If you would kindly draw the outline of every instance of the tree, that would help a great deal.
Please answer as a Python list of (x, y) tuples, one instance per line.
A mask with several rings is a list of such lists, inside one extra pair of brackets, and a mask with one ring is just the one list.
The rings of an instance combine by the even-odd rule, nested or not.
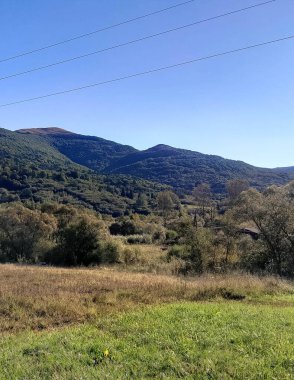
[[(95, 256), (95, 262), (100, 261), (98, 252), (99, 244), (99, 225), (85, 217), (82, 217), (81, 219), (67, 226), (59, 231), (58, 238), (58, 246), (57, 250), (59, 254), (60, 261), (59, 264), (63, 264), (71, 266), (90, 264), (91, 258)], [(97, 253), (97, 257), (93, 254)]]
[(209, 205), (210, 204), (212, 195), (210, 185), (206, 183), (202, 183), (195, 187), (193, 191), (193, 195), (194, 199), (198, 206), (199, 206), (202, 208), (203, 216), (205, 212), (205, 207)]
[(111, 235), (121, 235), (125, 236), (130, 235), (142, 233), (143, 232), (139, 229), (137, 227), (134, 221), (133, 220), (125, 219), (124, 219), (120, 222), (116, 222), (112, 223), (109, 227), (109, 232), (110, 230)]
[(135, 210), (138, 212), (144, 213), (145, 211), (147, 214), (148, 210), (148, 202), (146, 194), (142, 193), (139, 193), (135, 204)]
[(9, 261), (36, 261), (37, 259), (34, 255), (36, 246), (43, 239), (51, 239), (57, 227), (57, 222), (54, 216), (46, 214), (36, 210), (31, 210), (21, 205), (12, 205), (14, 206), (4, 207), (0, 209), (0, 248), (2, 253)]
[(239, 231), (236, 225), (235, 221), (230, 212), (229, 212), (224, 215), (222, 222), (223, 223), (222, 227), (222, 231), (224, 233), (220, 235), (216, 241), (222, 245), (224, 249), (224, 254), (223, 261), (222, 259), (225, 269), (229, 263), (230, 259), (233, 255), (235, 251), (237, 239), (239, 235)]
[(251, 189), (241, 194), (233, 210), (236, 219), (253, 223), (260, 233), (260, 238), (264, 248), (265, 266), (271, 272), (280, 275), (294, 275), (294, 202), (293, 193), (294, 183), (284, 187), (280, 187), (272, 186), (262, 193), (258, 192), (257, 190)]
[(230, 200), (232, 201), (236, 200), (241, 193), (249, 188), (249, 183), (247, 180), (241, 179), (232, 179), (234, 180), (229, 180), (226, 184), (226, 189)]
[(202, 273), (207, 267), (207, 263), (209, 263), (211, 254), (213, 253), (213, 248), (212, 244), (213, 240), (213, 236), (210, 230), (206, 228), (200, 228), (196, 230), (193, 225), (191, 219), (184, 218), (180, 223), (178, 231), (180, 232), (181, 236), (181, 245), (175, 245), (170, 248), (168, 255), (169, 257), (174, 256), (182, 260), (185, 264), (185, 273)]
[(166, 225), (167, 220), (173, 210), (175, 210), (179, 205), (179, 200), (176, 194), (175, 194), (171, 191), (163, 191), (158, 194), (157, 199), (157, 207), (158, 209), (161, 213), (164, 219), (164, 224)]
[[(193, 193), (193, 197), (196, 204), (201, 209), (201, 213), (203, 218), (205, 217), (205, 209), (210, 206), (210, 209), (211, 219), (213, 219), (212, 194), (211, 189), (209, 184), (205, 183), (200, 184), (194, 188)], [(197, 229), (198, 226), (197, 219), (197, 208), (195, 208), (194, 221), (194, 225)]]

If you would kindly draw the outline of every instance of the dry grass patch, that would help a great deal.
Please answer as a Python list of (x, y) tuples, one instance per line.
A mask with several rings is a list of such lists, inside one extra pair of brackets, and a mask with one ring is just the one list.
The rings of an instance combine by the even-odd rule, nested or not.
[(189, 279), (155, 274), (131, 273), (114, 270), (109, 268), (93, 269), (64, 269), (58, 268), (8, 265), (0, 265), (0, 332), (18, 331), (25, 329), (41, 329), (92, 320), (99, 316), (126, 310), (142, 305), (189, 300), (193, 301), (213, 299), (217, 297), (228, 299), (257, 299), (262, 295), (294, 294), (294, 287), (292, 283), (272, 278), (259, 278), (251, 276), (231, 275), (203, 276)]

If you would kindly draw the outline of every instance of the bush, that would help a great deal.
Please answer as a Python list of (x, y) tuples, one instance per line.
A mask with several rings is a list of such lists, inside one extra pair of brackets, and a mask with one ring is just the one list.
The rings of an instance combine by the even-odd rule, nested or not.
[(179, 259), (183, 259), (186, 258), (188, 252), (187, 251), (187, 247), (184, 245), (173, 245), (169, 250), (167, 256), (169, 261), (173, 257), (175, 257)]
[(93, 251), (92, 252), (87, 254), (84, 261), (84, 265), (88, 266), (91, 265), (97, 265), (101, 264), (102, 260), (102, 256), (101, 251), (102, 250), (98, 249)]
[(267, 256), (268, 254), (264, 248), (262, 241), (254, 241), (251, 237), (247, 236), (242, 236), (238, 242), (238, 246), (239, 264), (240, 268), (253, 273), (264, 272), (268, 271), (269, 273), (271, 268), (268, 268), (267, 263), (268, 261)]
[(109, 230), (112, 235), (120, 235), (125, 236), (137, 234), (141, 233), (142, 231), (138, 228), (137, 227), (133, 221), (129, 220), (125, 220), (121, 222), (116, 222), (110, 225)]
[(47, 240), (43, 239), (39, 241), (35, 244), (35, 245), (33, 253), (32, 261), (36, 262), (34, 263), (41, 262), (50, 262), (47, 259), (51, 252), (55, 249), (56, 245), (56, 243), (51, 239), (52, 240)]
[(142, 234), (144, 235), (133, 235), (128, 237), (127, 239), (127, 243), (132, 244), (152, 244), (152, 236), (151, 236), (147, 234)]
[(43, 260), (47, 263), (57, 266), (61, 265), (65, 265), (64, 260), (64, 253), (61, 251), (59, 246), (54, 246), (56, 247), (52, 247), (52, 249), (45, 252), (43, 256)]
[(99, 225), (95, 224), (95, 220), (89, 220), (85, 217), (84, 217), (74, 223), (70, 224), (63, 228), (58, 233), (58, 241), (59, 243), (56, 250), (54, 250), (55, 254), (61, 260), (60, 264), (72, 266), (79, 265), (85, 265), (89, 264), (89, 258), (93, 256), (98, 250), (99, 248), (98, 238), (99, 240), (99, 230), (98, 232)]
[(169, 244), (174, 244), (178, 241), (178, 237), (179, 237), (177, 232), (173, 230), (168, 230), (166, 233), (166, 243)]
[(171, 274), (176, 275), (184, 274), (186, 271), (186, 263), (185, 261), (181, 259), (176, 257), (172, 257), (169, 261), (169, 265), (171, 273)]
[(165, 230), (162, 226), (162, 228), (158, 228), (153, 234), (153, 241), (159, 243), (163, 243), (166, 239), (166, 235)]
[(132, 247), (126, 247), (122, 252), (121, 256), (121, 260), (124, 264), (129, 265), (134, 264), (138, 262), (138, 257), (139, 253), (138, 249)]
[(102, 262), (105, 263), (112, 264), (119, 263), (120, 261), (121, 246), (120, 243), (114, 240), (108, 240), (101, 246)]
[(56, 230), (57, 224), (55, 218), (47, 214), (42, 213), (36, 210), (31, 210), (19, 204), (0, 208), (0, 250), (2, 253), (2, 260), (5, 256), (7, 261), (16, 262), (16, 261), (27, 262), (36, 262), (38, 258), (38, 253), (35, 251), (38, 245), (41, 241), (50, 240)]

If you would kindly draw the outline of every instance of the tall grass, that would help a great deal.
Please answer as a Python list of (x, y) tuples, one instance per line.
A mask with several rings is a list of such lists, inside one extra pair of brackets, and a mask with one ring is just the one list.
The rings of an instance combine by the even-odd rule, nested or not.
[(294, 284), (271, 277), (261, 278), (245, 275), (209, 275), (193, 278), (182, 278), (164, 275), (123, 272), (108, 268), (92, 269), (62, 269), (58, 268), (11, 265), (0, 265), (0, 333), (28, 329), (42, 329), (93, 320), (99, 316), (110, 314), (144, 305), (183, 301), (199, 301), (219, 298), (254, 301), (258, 299), (261, 295), (294, 294)]

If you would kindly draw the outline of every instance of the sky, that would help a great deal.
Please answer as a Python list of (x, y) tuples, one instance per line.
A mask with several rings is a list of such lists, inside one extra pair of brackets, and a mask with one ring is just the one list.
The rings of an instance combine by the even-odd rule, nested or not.
[[(177, 147), (244, 161), (257, 166), (265, 167), (294, 166), (294, 39), (279, 43), (118, 82), (58, 96), (0, 108), (0, 127), (12, 130), (23, 128), (59, 127), (78, 133), (97, 136), (141, 149), (145, 149), (161, 143)], [(171, 33), (37, 72), (0, 81), (0, 105), (24, 99), (104, 81), (250, 45), (294, 35), (294, 0), (278, 0), (270, 4)], [(183, 0), (0, 0), (0, 60), (31, 50), (165, 8), (185, 1)], [(0, 77), (12, 74), (109, 47), (149, 35), (259, 3), (266, 0), (196, 0), (188, 4), (43, 51), (0, 63)]]

